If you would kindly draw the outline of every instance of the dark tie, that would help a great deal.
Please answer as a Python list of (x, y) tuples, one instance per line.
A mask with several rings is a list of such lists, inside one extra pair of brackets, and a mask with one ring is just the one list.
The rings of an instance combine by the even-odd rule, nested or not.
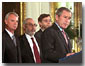
[(37, 63), (41, 63), (40, 55), (39, 54), (38, 49), (35, 43), (33, 38), (31, 38), (33, 43), (33, 48), (35, 56), (36, 62)]
[(14, 35), (13, 34), (12, 38), (15, 45), (16, 47), (16, 39)]
[(67, 44), (68, 44), (68, 42), (65, 31), (63, 30), (62, 29), (62, 33), (64, 37)]

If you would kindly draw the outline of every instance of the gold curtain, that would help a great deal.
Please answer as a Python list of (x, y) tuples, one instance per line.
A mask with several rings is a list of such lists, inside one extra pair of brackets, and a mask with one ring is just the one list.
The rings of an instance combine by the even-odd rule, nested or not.
[[(80, 41), (78, 38), (82, 38), (80, 36), (80, 25), (82, 22), (82, 2), (75, 2), (74, 5), (74, 24), (75, 22), (74, 26), (75, 30), (78, 30), (78, 34), (77, 37), (75, 37), (74, 41), (75, 39), (75, 52), (79, 52), (81, 50), (78, 43)], [(76, 42), (77, 40), (78, 42)]]
[(20, 35), (22, 35), (24, 33), (23, 26), (23, 22), (26, 16), (26, 6), (25, 2), (20, 2), (20, 22), (21, 20), (20, 25), (20, 29), (21, 27), (20, 31)]

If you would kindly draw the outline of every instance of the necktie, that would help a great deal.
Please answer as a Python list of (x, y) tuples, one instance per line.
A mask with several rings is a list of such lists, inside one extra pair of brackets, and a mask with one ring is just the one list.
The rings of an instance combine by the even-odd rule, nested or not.
[(14, 35), (13, 34), (12, 38), (15, 45), (16, 47), (16, 39)]
[(36, 63), (41, 63), (41, 61), (39, 53), (36, 45), (33, 38), (31, 38), (33, 43), (33, 48), (36, 61)]
[(65, 31), (63, 30), (62, 29), (62, 33), (64, 37), (67, 44), (68, 44), (68, 42)]

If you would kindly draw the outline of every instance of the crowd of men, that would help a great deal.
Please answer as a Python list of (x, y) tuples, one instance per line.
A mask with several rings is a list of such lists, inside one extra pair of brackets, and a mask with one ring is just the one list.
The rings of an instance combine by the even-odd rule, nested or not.
[(36, 32), (36, 26), (37, 28), (36, 22), (32, 19), (34, 18), (26, 18), (23, 22), (23, 26), (24, 34), (18, 37), (14, 33), (18, 26), (19, 21), (19, 17), (17, 13), (13, 12), (10, 12), (6, 14), (5, 19), (5, 28), (2, 34), (2, 62), (5, 63), (59, 63), (59, 59), (72, 55), (76, 54), (74, 53), (72, 53), (72, 45), (70, 41), (70, 39), (66, 32), (63, 30), (65, 29), (69, 26), (71, 19), (72, 15), (71, 11), (67, 8), (66, 7), (62, 7), (57, 10), (55, 18), (56, 20), (52, 25), (50, 14), (41, 14), (38, 18), (38, 23), (40, 27), (40, 30)]

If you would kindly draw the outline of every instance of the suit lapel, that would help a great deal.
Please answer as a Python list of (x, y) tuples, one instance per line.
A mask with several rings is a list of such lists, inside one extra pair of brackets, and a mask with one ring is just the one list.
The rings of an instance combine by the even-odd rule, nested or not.
[(66, 32), (66, 34), (68, 42), (69, 52), (71, 52), (72, 48), (71, 50), (72, 47), (69, 36), (67, 34)]
[(4, 31), (6, 35), (7, 39), (7, 43), (8, 41), (10, 45), (11, 44), (10, 46), (15, 47), (15, 45), (13, 41), (9, 35), (6, 31)]
[(33, 57), (32, 51), (30, 47), (29, 43), (25, 35), (24, 33), (23, 40), (27, 50), (31, 57)]

